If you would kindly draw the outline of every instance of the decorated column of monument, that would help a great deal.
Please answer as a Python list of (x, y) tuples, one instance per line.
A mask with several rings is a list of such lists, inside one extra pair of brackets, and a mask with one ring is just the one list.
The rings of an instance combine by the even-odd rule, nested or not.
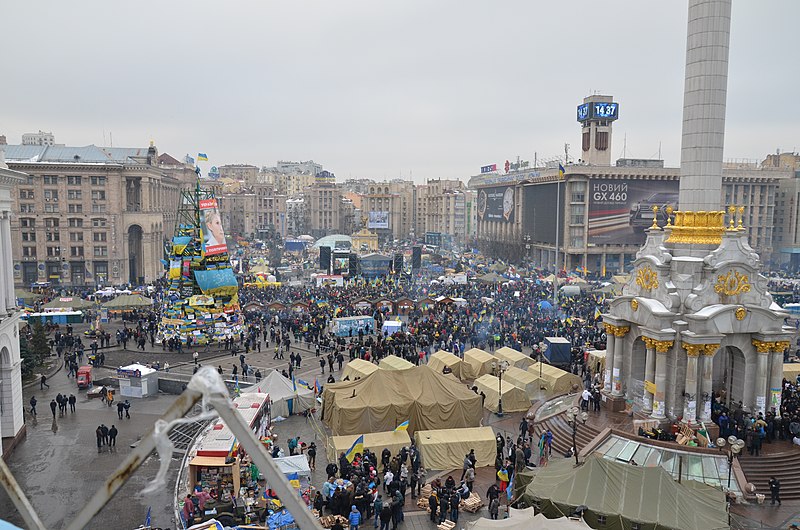
[(680, 419), (687, 423), (710, 422), (712, 396), (717, 394), (733, 407), (740, 402), (747, 412), (761, 413), (780, 408), (783, 355), (794, 333), (783, 326), (787, 313), (772, 301), (757, 253), (750, 247), (743, 223), (745, 207), (734, 205), (721, 206), (721, 191), (731, 0), (690, 0), (689, 11), (679, 205), (667, 208), (666, 225), (659, 227), (655, 219), (642, 249), (638, 252), (630, 280), (619, 297), (613, 300), (604, 320), (608, 341), (604, 386), (605, 404), (616, 411), (632, 403), (635, 409), (657, 420)]

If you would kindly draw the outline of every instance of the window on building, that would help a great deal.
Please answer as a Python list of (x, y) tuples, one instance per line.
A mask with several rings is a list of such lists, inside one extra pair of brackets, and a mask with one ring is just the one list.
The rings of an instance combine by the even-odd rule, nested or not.
[(68, 207), (68, 213), (82, 213), (82, 204), (69, 204)]
[(106, 246), (95, 246), (94, 249), (94, 256), (97, 257), (103, 257), (108, 256), (108, 251)]
[(608, 132), (604, 131), (596, 131), (595, 146), (596, 150), (608, 150)]
[(93, 235), (93, 241), (96, 242), (106, 242), (107, 240), (107, 233), (105, 232), (94, 232)]
[(589, 151), (590, 147), (590, 132), (587, 130), (582, 133), (582, 150), (585, 151)]
[(104, 204), (92, 204), (92, 213), (105, 213), (106, 211), (106, 205)]
[(56, 231), (50, 231), (46, 232), (46, 241), (51, 242), (61, 241), (60, 240), (60, 232)]
[(23, 246), (23, 257), (36, 257), (37, 255), (35, 246)]
[(35, 242), (36, 240), (36, 233), (34, 232), (22, 232), (21, 234), (23, 243), (24, 242)]
[(102, 218), (95, 218), (93, 219), (92, 220), (92, 226), (96, 228), (99, 227), (105, 227), (106, 225), (106, 219)]
[(50, 228), (58, 228), (59, 226), (59, 219), (55, 218), (46, 218), (45, 221), (45, 227)]
[(21, 189), (20, 191), (19, 198), (25, 200), (25, 199), (30, 200), (35, 199), (34, 190), (25, 189)]
[(106, 181), (107, 181), (106, 177), (102, 176), (91, 176), (90, 181), (92, 186), (102, 186), (106, 185)]
[(67, 191), (68, 195), (68, 199), (71, 200), (81, 200), (82, 198), (82, 191), (80, 190), (69, 190)]
[(83, 219), (79, 218), (69, 218), (68, 220), (68, 224), (70, 228), (82, 228), (83, 226)]
[(82, 232), (70, 232), (70, 241), (73, 242), (80, 242), (84, 241), (84, 236)]
[(46, 175), (44, 176), (43, 177), (43, 184), (46, 185), (58, 185), (58, 176), (54, 176)]
[(58, 200), (58, 190), (55, 190), (48, 189), (44, 190), (44, 197), (47, 202), (49, 200), (56, 201)]
[(35, 219), (33, 218), (20, 218), (19, 222), (21, 228), (35, 228)]
[(77, 186), (81, 185), (81, 180), (82, 180), (81, 176), (67, 176), (67, 185), (73, 186)]
[(71, 246), (70, 249), (70, 257), (83, 257), (84, 255), (84, 247), (82, 246)]
[(92, 190), (92, 200), (106, 200), (106, 194), (105, 190)]
[(59, 246), (48, 246), (47, 249), (47, 257), (57, 257), (61, 255), (61, 250)]
[(58, 213), (59, 211), (58, 204), (50, 202), (49, 203), (45, 203), (44, 210), (45, 213)]
[(35, 209), (34, 204), (28, 203), (21, 203), (19, 209), (20, 207), (20, 213), (35, 213)]

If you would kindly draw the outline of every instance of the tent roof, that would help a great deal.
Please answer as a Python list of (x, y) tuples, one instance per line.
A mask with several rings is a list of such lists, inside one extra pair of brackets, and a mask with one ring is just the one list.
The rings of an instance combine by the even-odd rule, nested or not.
[(505, 346), (495, 351), (495, 356), (502, 360), (506, 360), (511, 365), (523, 369), (535, 362), (533, 359), (517, 350)]
[(543, 385), (547, 387), (549, 393), (556, 393), (567, 392), (571, 391), (573, 385), (578, 385), (578, 389), (582, 387), (582, 382), (579, 376), (545, 363), (539, 363), (537, 362), (528, 367), (528, 371), (538, 377), (541, 369), (541, 377), (543, 381)]
[(479, 276), (476, 280), (483, 283), (502, 283), (506, 279), (499, 275), (494, 272), (491, 272), (486, 274)]
[(285, 399), (292, 399), (298, 396), (308, 398), (314, 400), (314, 392), (302, 386), (298, 385), (296, 390), (294, 390), (292, 382), (276, 370), (273, 370), (268, 372), (264, 378), (258, 383), (247, 388), (244, 392), (258, 392), (260, 388), (260, 393), (268, 394), (273, 403), (281, 401)]
[(800, 363), (783, 363), (783, 377), (793, 382), (800, 373)]
[(481, 398), (452, 377), (446, 376), (424, 365), (404, 370), (378, 370), (359, 380), (329, 384), (324, 387), (323, 416), (331, 427), (335, 435), (386, 431), (391, 430), (404, 421), (409, 420), (409, 431), (434, 428), (459, 428), (476, 426), (481, 420)]
[[(388, 448), (393, 455), (397, 455), (402, 447), (407, 447), (411, 445), (411, 438), (407, 431), (402, 430), (400, 431), (391, 431), (363, 434), (364, 438), (364, 448), (380, 454), (384, 448)], [(341, 436), (331, 436), (328, 440), (329, 445), (328, 450), (328, 455), (329, 461), (335, 461), (338, 456), (349, 449), (360, 434), (352, 434)]]
[(430, 356), (427, 364), (433, 369), (440, 373), (442, 373), (445, 367), (449, 367), (452, 371), (452, 375), (460, 379), (462, 376), (462, 371), (463, 361), (457, 356), (449, 352), (442, 350), (440, 350)]
[(307, 457), (303, 455), (286, 456), (272, 459), (278, 466), (282, 473), (286, 475), (297, 472), (299, 475), (311, 477), (311, 472)]
[(379, 364), (379, 369), (390, 370), (406, 370), (414, 367), (415, 365), (407, 360), (402, 358), (395, 355), (388, 355), (381, 360)]
[[(502, 393), (503, 407), (504, 411), (511, 412), (527, 411), (531, 407), (531, 402), (526, 393), (526, 392), (513, 384), (507, 382), (502, 387)], [(483, 405), (488, 409), (494, 411), (498, 410), (498, 391), (500, 387), (500, 382), (498, 378), (489, 374), (485, 374), (474, 381), (474, 385), (487, 396)]]
[(349, 376), (349, 380), (353, 380), (357, 377), (363, 378), (378, 370), (378, 366), (368, 361), (361, 359), (353, 359), (347, 363), (342, 372), (342, 379)]
[(123, 294), (110, 301), (103, 304), (103, 307), (110, 309), (122, 309), (136, 307), (147, 307), (152, 306), (153, 300), (140, 294)]
[(590, 528), (582, 519), (572, 519), (565, 517), (561, 517), (553, 519), (549, 519), (543, 514), (534, 514), (534, 508), (520, 509), (509, 508), (509, 518), (495, 520), (483, 518), (478, 519), (467, 524), (467, 530), (577, 530), (584, 530)]
[(464, 353), (462, 369), (462, 377), (466, 379), (476, 379), (482, 375), (491, 371), (491, 362), (497, 359), (494, 356), (478, 348), (472, 348)]
[[(688, 530), (705, 530), (711, 528), (728, 528), (728, 521), (724, 492), (690, 480), (679, 485), (662, 467), (643, 467), (614, 462), (597, 455), (590, 455), (582, 466), (575, 469), (569, 460), (556, 461), (545, 468), (541, 468), (526, 487), (522, 499), (548, 501), (563, 511), (564, 506), (573, 508), (582, 505), (587, 506), (590, 511), (609, 516), (619, 516), (628, 521), (669, 528)], [(543, 512), (547, 513), (547, 507), (543, 505)]]
[(52, 309), (53, 308), (68, 308), (77, 309), (86, 308), (94, 305), (92, 302), (84, 300), (79, 297), (60, 297), (53, 300), (44, 305), (44, 308)]

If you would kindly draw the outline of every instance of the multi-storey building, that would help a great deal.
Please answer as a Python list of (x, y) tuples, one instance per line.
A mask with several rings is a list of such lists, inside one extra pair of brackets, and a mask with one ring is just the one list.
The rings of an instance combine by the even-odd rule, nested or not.
[(273, 185), (267, 184), (259, 184), (252, 187), (256, 195), (256, 210), (257, 217), (256, 222), (258, 233), (276, 233), (284, 238), (289, 235), (287, 221), (287, 196), (278, 194)]
[(342, 221), (342, 190), (338, 188), (334, 180), (327, 178), (319, 178), (304, 192), (304, 200), (307, 206), (306, 210), (309, 221), (309, 230), (311, 235), (318, 238), (343, 232)]
[(255, 236), (258, 228), (257, 221), (258, 217), (257, 210), (257, 197), (254, 192), (248, 190), (235, 193), (222, 194), (217, 196), (219, 203), (220, 214), (222, 219), (222, 223), (227, 237), (234, 241), (239, 238), (249, 239)]
[(415, 203), (416, 189), (413, 182), (397, 179), (387, 182), (373, 182), (366, 186), (366, 193), (361, 194), (361, 209), (367, 219), (367, 228), (376, 232), (383, 243), (390, 240), (401, 240), (409, 238), (412, 229), (415, 223)]
[(227, 165), (223, 165), (218, 167), (220, 178), (229, 178), (234, 180), (243, 181), (249, 184), (255, 183), (259, 174), (259, 168), (255, 166), (246, 164), (231, 164)]
[(181, 188), (193, 182), (178, 180), (188, 175), (183, 168), (159, 166), (157, 149), (152, 145), (148, 148), (118, 148), (9, 145), (5, 147), (7, 164), (13, 169), (27, 174), (26, 180), (17, 187), (14, 197), (12, 231), (14, 254), (14, 283), (19, 286), (47, 280), (54, 284), (80, 287), (101, 284), (146, 283), (161, 276), (164, 239), (172, 234)]
[[(461, 226), (462, 235), (465, 231), (466, 201), (462, 193), (459, 199), (455, 192), (464, 192), (466, 188), (461, 180), (455, 179), (430, 179), (423, 185), (417, 186), (415, 233), (416, 237), (424, 237), (427, 233), (439, 234), (444, 237), (457, 238), (456, 234), (449, 230), (455, 230), (456, 225)], [(461, 219), (457, 223), (455, 218), (460, 215)]]
[(3, 146), (0, 146), (0, 436), (2, 436), (2, 455), (6, 455), (26, 433), (23, 412), (25, 406), (22, 390), (20, 342), (18, 326), (19, 316), (14, 289), (15, 280), (13, 274), (14, 255), (11, 232), (11, 224), (16, 187), (26, 181), (27, 175), (8, 169), (4, 161)]
[(56, 145), (55, 140), (55, 135), (51, 132), (44, 132), (40, 130), (38, 133), (26, 133), (22, 135), (22, 145), (52, 146)]
[(308, 235), (310, 223), (310, 215), (307, 201), (302, 197), (297, 198), (288, 198), (286, 201), (286, 232), (290, 236)]

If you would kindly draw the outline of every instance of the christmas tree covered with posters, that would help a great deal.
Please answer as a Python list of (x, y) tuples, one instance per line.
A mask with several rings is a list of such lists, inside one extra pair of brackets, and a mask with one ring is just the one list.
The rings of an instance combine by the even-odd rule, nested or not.
[(182, 191), (174, 236), (167, 246), (167, 291), (164, 298), (158, 335), (160, 341), (178, 340), (182, 343), (200, 344), (222, 341), (231, 336), (237, 336), (242, 329), (243, 321), (238, 298), (238, 284), (230, 263), (225, 234), (222, 226), (218, 202), (213, 191), (201, 187), (199, 179), (194, 189)]

